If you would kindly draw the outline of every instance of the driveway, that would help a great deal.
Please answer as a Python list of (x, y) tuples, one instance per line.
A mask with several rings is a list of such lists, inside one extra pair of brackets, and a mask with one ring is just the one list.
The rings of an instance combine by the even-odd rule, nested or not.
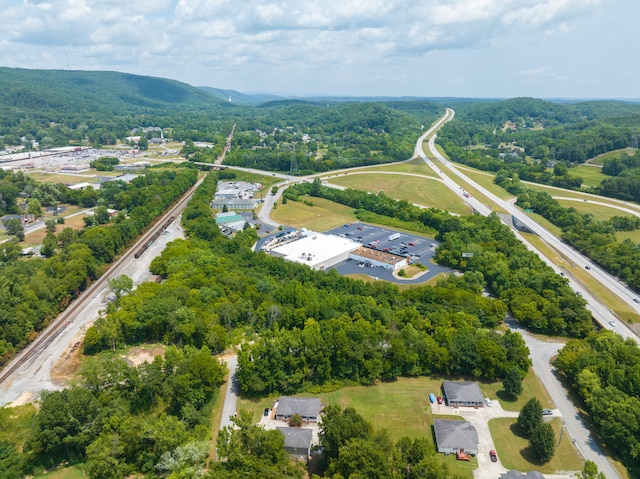
[[(478, 464), (478, 468), (473, 471), (474, 479), (497, 479), (502, 474), (508, 471), (501, 463), (500, 456), (495, 463), (490, 460), (489, 451), (496, 448), (491, 435), (488, 423), (491, 419), (498, 418), (517, 418), (520, 411), (507, 411), (503, 409), (498, 399), (492, 398), (492, 407), (471, 408), (473, 407), (454, 407), (443, 404), (431, 403), (432, 414), (437, 415), (455, 415), (460, 416), (473, 425), (477, 432), (479, 441), (477, 458)], [(562, 479), (572, 477), (564, 475), (546, 475), (547, 478)], [(553, 415), (557, 415), (556, 410)]]

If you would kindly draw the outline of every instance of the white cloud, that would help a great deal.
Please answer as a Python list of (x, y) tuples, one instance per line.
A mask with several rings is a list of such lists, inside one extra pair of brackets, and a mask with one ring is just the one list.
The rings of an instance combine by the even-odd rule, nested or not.
[[(5, 27), (0, 33), (0, 65), (42, 68), (58, 66), (56, 60), (68, 55), (78, 68), (119, 69), (180, 79), (191, 83), (216, 85), (215, 75), (238, 83), (238, 88), (253, 82), (252, 90), (281, 90), (278, 83), (299, 89), (340, 88), (341, 84), (358, 91), (358, 85), (422, 89), (427, 76), (429, 83), (447, 89), (453, 84), (451, 78), (465, 78), (464, 85), (485, 84), (492, 87), (500, 82), (481, 78), (534, 78), (535, 65), (545, 65), (559, 76), (574, 77), (562, 68), (568, 55), (576, 68), (583, 68), (586, 55), (578, 57), (572, 53), (592, 38), (584, 25), (589, 22), (599, 25), (599, 32), (621, 28), (620, 22), (608, 22), (593, 13), (612, 15), (628, 9), (628, 0), (608, 0), (605, 11), (602, 0), (415, 0), (409, 3), (399, 0), (156, 0), (152, 4), (119, 0), (27, 0), (0, 10), (0, 21)], [(634, 32), (633, 14), (627, 13), (621, 20)], [(445, 65), (456, 72), (437, 77), (433, 74)], [(608, 36), (602, 33), (599, 42), (608, 42)]]

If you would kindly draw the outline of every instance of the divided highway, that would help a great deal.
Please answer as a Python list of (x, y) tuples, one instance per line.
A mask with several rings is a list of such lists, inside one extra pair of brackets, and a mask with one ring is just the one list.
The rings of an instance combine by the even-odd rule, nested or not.
[[(553, 373), (550, 361), (560, 348), (561, 344), (542, 341), (529, 334), (514, 319), (508, 318), (507, 323), (509, 327), (521, 333), (529, 349), (535, 371), (549, 393), (554, 403), (563, 416), (563, 423), (568, 435), (586, 459), (593, 461), (608, 479), (622, 479), (591, 435), (589, 430), (559, 381)], [(475, 198), (466, 196), (463, 187), (443, 172), (438, 166), (442, 166), (495, 203), (502, 207), (530, 228), (555, 247), (578, 264), (590, 264), (585, 258), (518, 210), (511, 204), (499, 198), (463, 174), (441, 155), (435, 146), (436, 131), (445, 123), (453, 118), (454, 114), (453, 110), (447, 109), (445, 116), (419, 138), (415, 148), (415, 155), (423, 159), (443, 180), (452, 190), (463, 197), (464, 201), (481, 214), (486, 215), (491, 214), (491, 209)], [(582, 292), (594, 317), (605, 327), (616, 329), (614, 315), (592, 295), (579, 284), (570, 279), (571, 286), (577, 291)], [(561, 272), (558, 267), (530, 244), (526, 240), (512, 225), (508, 224), (523, 243), (557, 272)], [(435, 164), (424, 154), (423, 145), (427, 138), (430, 152), (440, 165)], [(625, 326), (629, 336), (638, 341), (638, 336)]]

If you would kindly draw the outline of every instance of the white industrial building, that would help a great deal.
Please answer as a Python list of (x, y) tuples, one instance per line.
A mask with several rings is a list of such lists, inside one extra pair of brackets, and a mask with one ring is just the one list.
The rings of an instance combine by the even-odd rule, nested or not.
[(319, 270), (323, 270), (348, 259), (350, 253), (360, 247), (360, 243), (339, 236), (329, 235), (304, 230), (302, 238), (271, 249), (271, 255), (281, 257), (288, 261), (305, 264), (314, 269)]

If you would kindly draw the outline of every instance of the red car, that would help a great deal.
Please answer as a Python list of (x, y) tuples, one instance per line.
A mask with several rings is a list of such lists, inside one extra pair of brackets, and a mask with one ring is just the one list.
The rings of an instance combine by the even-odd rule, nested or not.
[(492, 462), (497, 462), (497, 455), (494, 449), (489, 451), (490, 458)]
[(439, 396), (437, 398), (437, 403), (439, 404), (443, 404), (443, 398)]
[(411, 242), (410, 243), (409, 241), (408, 246), (415, 246), (415, 243)]

